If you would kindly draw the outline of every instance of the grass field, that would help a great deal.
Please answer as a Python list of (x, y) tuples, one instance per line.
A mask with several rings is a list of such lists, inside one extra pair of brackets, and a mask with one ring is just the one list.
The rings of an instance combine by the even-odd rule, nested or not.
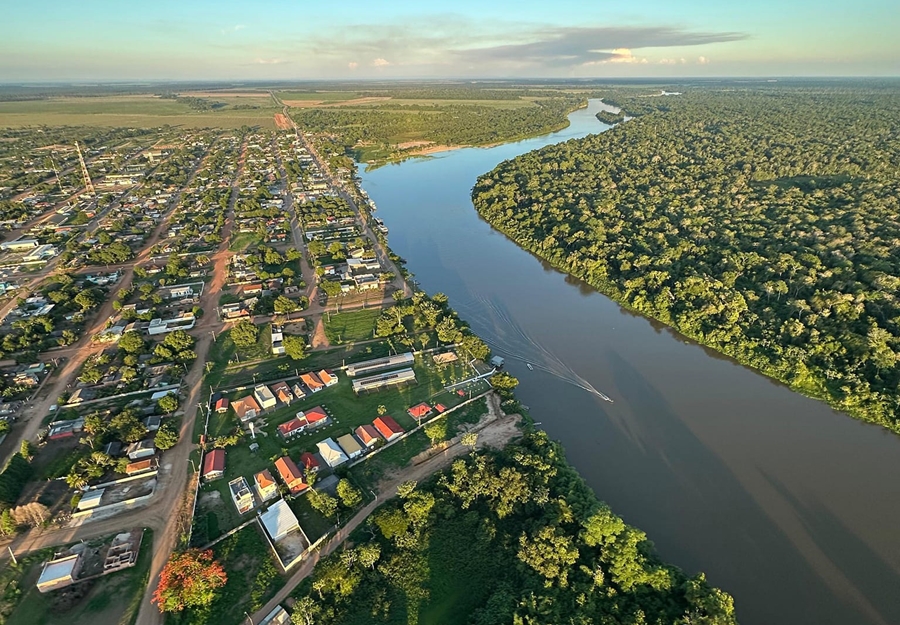
[[(407, 413), (408, 408), (421, 402), (441, 403), (449, 408), (462, 402), (467, 398), (445, 390), (445, 384), (470, 376), (461, 365), (455, 364), (438, 367), (429, 361), (418, 360), (415, 366), (418, 384), (360, 396), (354, 394), (349, 380), (341, 373), (338, 384), (286, 406), (282, 405), (265, 413), (263, 419), (258, 421), (256, 442), (260, 449), (254, 453), (249, 450), (250, 439), (246, 438), (237, 445), (227, 448), (225, 477), (201, 488), (201, 493), (217, 490), (224, 505), (211, 503), (209, 508), (218, 518), (214, 521), (215, 529), (225, 532), (239, 524), (240, 520), (227, 492), (227, 481), (243, 475), (251, 484), (255, 473), (267, 468), (274, 472), (273, 459), (287, 454), (296, 461), (304, 451), (316, 452), (316, 443), (330, 437), (336, 437), (350, 432), (360, 425), (372, 422), (378, 415), (378, 406), (384, 405), (388, 413), (405, 429), (412, 429), (417, 423)], [(357, 472), (368, 484), (380, 477), (385, 468), (404, 465), (411, 457), (425, 448), (427, 440), (415, 434), (408, 443), (395, 445), (363, 464), (378, 460), (378, 465), (371, 470)], [(293, 418), (296, 413), (320, 405), (332, 416), (330, 424), (285, 441), (277, 433), (277, 425)], [(231, 432), (237, 425), (236, 416), (230, 411), (224, 414), (211, 414), (208, 434), (213, 438)], [(457, 417), (468, 422), (484, 413), (478, 406)], [(250, 388), (227, 394), (232, 400), (251, 394)], [(242, 382), (249, 384), (253, 381), (243, 377)], [(300, 371), (310, 370), (306, 365)], [(458, 422), (451, 421), (455, 428)]]
[[(6, 621), (6, 625), (50, 625), (64, 622), (68, 625), (131, 625), (136, 619), (144, 589), (148, 581), (149, 567), (152, 553), (153, 533), (148, 529), (144, 534), (136, 567), (102, 577), (95, 581), (88, 593), (73, 606), (63, 612), (55, 601), (61, 596), (56, 593), (41, 594), (31, 582), (19, 605)], [(42, 565), (39, 561), (32, 572), (36, 578)]]
[[(52, 126), (156, 127), (166, 125), (198, 128), (205, 127), (236, 128), (245, 125), (274, 129), (274, 113), (278, 110), (269, 98), (269, 108), (251, 109), (236, 109), (228, 107), (213, 111), (194, 111), (184, 102), (147, 95), (132, 96), (64, 97), (33, 101), (0, 102), (0, 127), (15, 127), (45, 125)], [(231, 99), (229, 103), (256, 104), (252, 101)]]
[(243, 232), (233, 236), (228, 250), (235, 252), (242, 252), (252, 245), (256, 245), (262, 242), (262, 240), (258, 234), (254, 232)]
[(344, 91), (280, 91), (275, 93), (276, 97), (283, 101), (299, 100), (330, 102), (337, 102), (350, 100), (359, 97), (358, 92)]
[(325, 317), (324, 330), (329, 342), (334, 345), (359, 341), (373, 338), (373, 332), (376, 320), (381, 316), (381, 309), (376, 308), (332, 314)]

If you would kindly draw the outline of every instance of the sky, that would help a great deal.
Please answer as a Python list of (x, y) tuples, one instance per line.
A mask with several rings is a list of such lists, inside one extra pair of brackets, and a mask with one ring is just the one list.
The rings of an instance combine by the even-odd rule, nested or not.
[(806, 0), (644, 0), (640, 2), (597, 0), (414, 0), (280, 0), (229, 1), (171, 0), (4, 0), (0, 28), (0, 82), (171, 80), (264, 80), (441, 78), (525, 78), (779, 76), (900, 76), (900, 7), (895, 0), (820, 1)]

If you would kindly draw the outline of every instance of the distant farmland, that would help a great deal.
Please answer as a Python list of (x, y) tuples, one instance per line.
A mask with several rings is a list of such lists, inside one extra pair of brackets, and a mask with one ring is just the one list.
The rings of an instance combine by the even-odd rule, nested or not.
[[(74, 97), (51, 98), (43, 100), (0, 102), (0, 127), (53, 126), (154, 127), (166, 125), (196, 128), (208, 127), (219, 128), (236, 128), (244, 125), (275, 129), (273, 114), (278, 111), (270, 97), (260, 93), (255, 98), (237, 97), (225, 93), (220, 97), (210, 94), (210, 100), (226, 103), (221, 109), (201, 111), (193, 110), (186, 102), (149, 95), (121, 96)], [(260, 108), (235, 108), (242, 105)]]

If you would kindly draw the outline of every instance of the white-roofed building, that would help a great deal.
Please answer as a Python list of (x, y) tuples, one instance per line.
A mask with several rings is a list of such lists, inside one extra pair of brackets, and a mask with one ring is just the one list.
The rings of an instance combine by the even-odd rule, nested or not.
[(328, 466), (334, 468), (348, 461), (348, 457), (337, 443), (331, 437), (317, 443), (318, 451)]
[(58, 558), (45, 563), (37, 583), (37, 587), (40, 592), (44, 593), (73, 584), (74, 583), (82, 562), (82, 557), (80, 553), (74, 555)]
[(299, 521), (284, 499), (280, 499), (260, 515), (260, 520), (273, 542), (277, 542), (292, 532), (300, 529)]

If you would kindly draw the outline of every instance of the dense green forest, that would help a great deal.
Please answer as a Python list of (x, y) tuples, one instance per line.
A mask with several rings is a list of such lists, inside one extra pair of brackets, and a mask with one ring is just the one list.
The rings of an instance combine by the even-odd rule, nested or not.
[(439, 623), (443, 625), (507, 625), (614, 624), (723, 625), (735, 623), (732, 597), (708, 585), (702, 575), (688, 578), (679, 570), (660, 562), (643, 532), (629, 526), (596, 499), (591, 490), (563, 458), (561, 448), (542, 433), (533, 433), (501, 452), (476, 454), (455, 461), (451, 468), (423, 485), (408, 484), (400, 487), (400, 497), (382, 506), (354, 536), (354, 546), (324, 560), (298, 589), (292, 617), (294, 624), (394, 624)]
[(291, 117), (308, 132), (336, 135), (347, 150), (363, 145), (376, 145), (387, 146), (407, 141), (423, 140), (445, 145), (483, 145), (541, 134), (565, 127), (568, 123), (567, 114), (585, 103), (584, 97), (561, 96), (538, 101), (533, 105), (508, 108), (469, 104), (408, 104), (390, 103), (368, 108), (323, 108), (291, 109)]
[(900, 316), (900, 89), (858, 83), (835, 87), (697, 90), (673, 98), (619, 95), (613, 100), (636, 118), (603, 133), (545, 148), (503, 163), (479, 179), (472, 195), (477, 210), (492, 224), (526, 248), (619, 301), (804, 392), (826, 400), (839, 409), (898, 431)]

